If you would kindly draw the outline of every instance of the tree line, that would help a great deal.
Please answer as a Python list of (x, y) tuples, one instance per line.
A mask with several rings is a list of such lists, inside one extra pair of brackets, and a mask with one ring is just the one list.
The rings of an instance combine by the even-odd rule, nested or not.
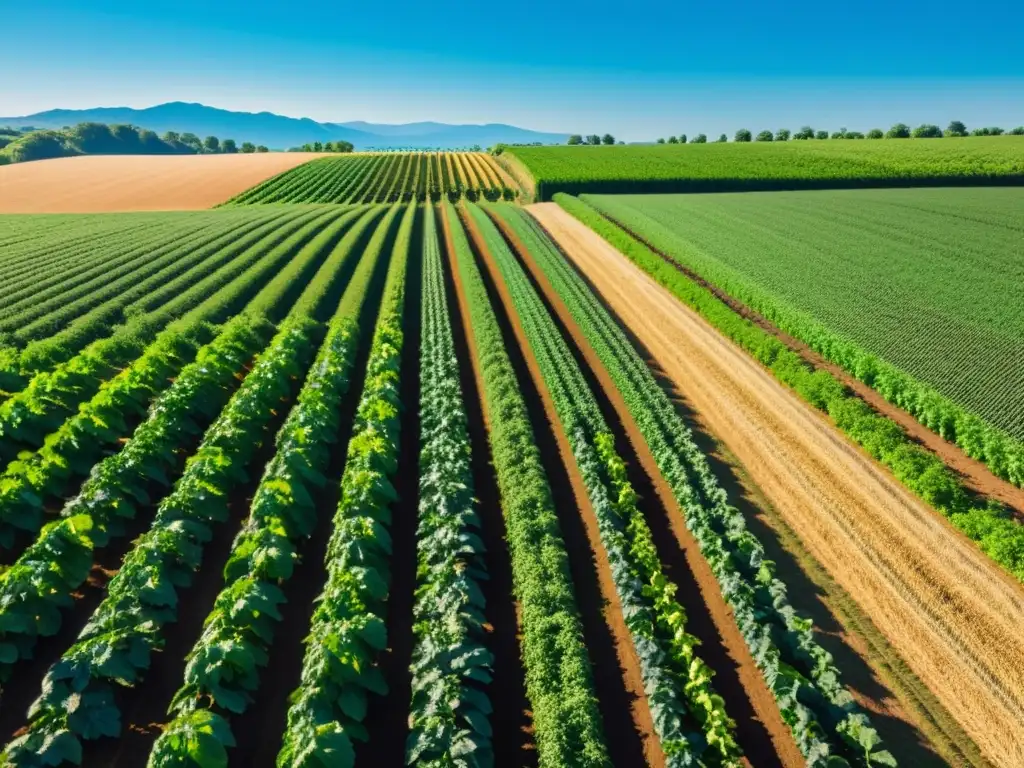
[(202, 139), (194, 133), (167, 131), (160, 137), (153, 131), (126, 124), (109, 124), (86, 122), (59, 130), (35, 130), (25, 133), (19, 133), (13, 129), (4, 129), (0, 154), (0, 164), (91, 154), (125, 155), (208, 154), (263, 153), (270, 150), (265, 146), (243, 141), (240, 148), (234, 139), (227, 138), (222, 140), (215, 136), (208, 136)]
[(306, 143), (298, 147), (293, 147), (288, 150), (290, 152), (324, 152), (349, 153), (354, 151), (354, 146), (351, 142), (339, 140), (334, 142), (322, 142), (318, 141), (310, 143)]
[(570, 135), (567, 140), (568, 145), (603, 145), (625, 144), (623, 141), (616, 142), (614, 136), (606, 133), (603, 137), (596, 134), (587, 136), (577, 135)]
[[(774, 132), (767, 130), (762, 131), (755, 136), (749, 129), (740, 129), (734, 134), (733, 142), (748, 142), (755, 141), (764, 142), (798, 140), (933, 138), (952, 137), (1014, 135), (1024, 135), (1024, 125), (1007, 131), (998, 127), (975, 128), (969, 131), (962, 121), (951, 121), (944, 132), (939, 126), (931, 124), (923, 124), (912, 129), (904, 123), (897, 123), (885, 132), (877, 128), (864, 133), (857, 131), (850, 131), (845, 128), (830, 133), (825, 130), (815, 130), (809, 126), (805, 126), (795, 133), (786, 128)], [(657, 144), (666, 144), (707, 143), (707, 136), (701, 132), (689, 140), (686, 134), (657, 139)], [(727, 135), (723, 133), (718, 137), (717, 142), (722, 143), (729, 141)]]

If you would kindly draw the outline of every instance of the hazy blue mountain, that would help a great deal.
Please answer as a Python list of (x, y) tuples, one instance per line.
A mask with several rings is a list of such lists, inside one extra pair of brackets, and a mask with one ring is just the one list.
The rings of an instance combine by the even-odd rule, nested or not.
[(317, 141), (347, 140), (358, 149), (380, 148), (458, 148), (476, 145), (487, 147), (497, 143), (564, 143), (568, 135), (537, 132), (504, 124), (470, 125), (454, 125), (432, 122), (421, 122), (402, 125), (382, 125), (358, 121), (343, 123), (321, 123), (308, 118), (292, 118), (267, 112), (253, 113), (229, 111), (194, 103), (173, 102), (142, 109), (120, 107), (73, 110), (56, 109), (20, 117), (0, 117), (0, 126), (51, 128), (57, 129), (83, 122), (127, 123), (162, 133), (166, 131), (191, 132), (203, 137), (209, 135), (266, 145), (272, 148), (283, 149)]

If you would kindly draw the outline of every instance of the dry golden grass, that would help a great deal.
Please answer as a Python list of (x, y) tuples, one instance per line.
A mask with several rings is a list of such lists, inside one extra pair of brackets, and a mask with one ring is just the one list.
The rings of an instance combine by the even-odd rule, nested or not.
[(85, 156), (19, 163), (0, 167), (0, 213), (78, 213), (157, 210), (193, 210), (213, 207), (270, 177), (320, 156), (312, 153), (257, 153), (252, 154), (151, 156)]
[(886, 472), (750, 358), (590, 230), (550, 203), (529, 208), (647, 348), (719, 439), (736, 455), (783, 519), (796, 532), (812, 554), (853, 598), (995, 765), (1018, 768), (1024, 761), (1024, 590), (941, 517), (912, 496)]

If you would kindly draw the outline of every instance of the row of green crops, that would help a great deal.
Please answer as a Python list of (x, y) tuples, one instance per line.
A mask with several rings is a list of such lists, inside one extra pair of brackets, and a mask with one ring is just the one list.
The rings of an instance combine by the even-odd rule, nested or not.
[(360, 341), (359, 316), (383, 250), (383, 234), (375, 239), (361, 260), (294, 406), (276, 437), (276, 454), (266, 467), (251, 504), (249, 517), (234, 541), (224, 572), (224, 585), (198, 639), (188, 657), (184, 681), (171, 702), (169, 713), (173, 716), (152, 748), (149, 766), (189, 765), (210, 768), (227, 764), (227, 748), (235, 744), (229, 717), (247, 710), (268, 660), (276, 624), (282, 620), (278, 607), (286, 601), (282, 586), (291, 578), (298, 555), (297, 544), (311, 535), (316, 523), (315, 494), (323, 487), (332, 444), (336, 441), (340, 422), (339, 407), (349, 387), (349, 378)]
[(614, 440), (579, 366), (533, 286), (490, 219), (479, 207), (469, 206), (469, 213), (500, 273), (529, 344), (570, 445), (590, 499), (619, 600), (636, 651), (652, 717), (668, 766), (687, 766), (699, 763), (732, 766), (739, 765), (740, 751), (723, 701), (710, 684), (712, 673), (695, 651), (699, 641), (686, 631), (686, 613), (675, 599), (676, 586), (664, 576), (650, 530), (636, 503), (637, 497), (625, 475), (624, 464), (614, 449)]
[(377, 203), (454, 200), (464, 197), (469, 199), (512, 200), (519, 194), (497, 170), (491, 157), (482, 153), (424, 153), (412, 152), (318, 158), (265, 181), (230, 200), (226, 205), (244, 205), (278, 203)]
[(605, 146), (511, 147), (505, 150), (533, 178), (538, 199), (550, 200), (557, 192), (623, 194), (683, 192), (706, 192), (833, 188), (871, 186), (944, 186), (990, 184), (1024, 184), (1024, 136), (949, 138), (938, 141), (911, 140), (867, 141), (827, 141), (771, 143), (715, 143), (674, 146)]
[(1024, 279), (1020, 271), (1019, 243), (1024, 224), (1024, 189), (892, 190), (700, 196), (588, 197), (584, 200), (664, 254), (764, 316), (787, 333), (803, 341), (975, 458), (984, 461), (994, 473), (1024, 488), (1024, 324)]
[(4, 750), (3, 759), (12, 766), (56, 765), (81, 762), (82, 741), (121, 735), (121, 712), (115, 697), (116, 688), (137, 684), (149, 666), (152, 653), (164, 644), (163, 628), (177, 618), (178, 590), (190, 584), (200, 565), (205, 544), (211, 539), (214, 527), (228, 519), (228, 496), (246, 480), (250, 465), (273, 415), (273, 407), (292, 393), (294, 378), (300, 375), (314, 346), (315, 324), (307, 318), (285, 325), (204, 437), (170, 494), (160, 503), (151, 527), (135, 544), (107, 588), (107, 594), (77, 638), (45, 675), (42, 693), (29, 711), (29, 725)]
[(265, 305), (271, 314), (278, 311), (282, 291), (291, 291), (318, 266), (326, 249), (359, 212), (352, 211), (318, 216), (306, 222), (282, 242), (273, 237), (247, 252), (243, 263), (226, 272), (216, 272), (173, 301), (161, 311), (126, 327), (120, 332), (94, 342), (77, 355), (53, 369), (36, 374), (25, 387), (0, 405), (0, 458), (10, 459), (20, 450), (39, 448), (47, 434), (64, 422), (80, 405), (93, 397), (116, 370), (138, 356), (177, 315), (181, 318), (163, 333), (209, 336), (208, 323), (222, 322), (243, 307), (269, 282), (280, 289), (270, 291)]
[(468, 425), (460, 385), (459, 369), (445, 290), (444, 269), (434, 215), (429, 211), (424, 226), (420, 418), (420, 472), (416, 601), (413, 614), (415, 641), (412, 659), (412, 693), (406, 764), (442, 768), (457, 756), (467, 765), (494, 765), (489, 717), (492, 709), (487, 693), (493, 659), (485, 643), (484, 599), (479, 582), (487, 577), (479, 519), (474, 506)]
[(485, 286), (454, 207), (447, 203), (444, 208), (445, 231), (456, 263), (455, 270), (465, 293), (471, 344), (488, 422), (488, 435), (509, 544), (515, 596), (521, 611), (522, 643), (527, 695), (532, 707), (535, 739), (541, 766), (605, 766), (609, 764), (588, 656), (583, 643), (582, 627), (570, 574), (567, 556), (549, 486), (531, 428), (528, 413)]
[(829, 416), (837, 427), (893, 472), (897, 479), (916, 495), (945, 516), (997, 563), (1024, 582), (1024, 526), (1007, 510), (991, 503), (980, 505), (939, 458), (910, 439), (897, 424), (875, 412), (824, 369), (814, 370), (781, 341), (735, 312), (648, 247), (579, 199), (560, 195), (557, 202), (567, 211), (603, 237), (658, 282), (767, 367), (778, 379), (794, 390), (806, 401)]
[(278, 766), (293, 768), (310, 765), (351, 766), (354, 762), (353, 740), (366, 740), (364, 720), (369, 693), (386, 694), (386, 682), (374, 662), (387, 643), (385, 617), (390, 578), (390, 504), (397, 499), (391, 483), (397, 468), (400, 420), (399, 385), (403, 338), (402, 324), (406, 279), (416, 207), (409, 205), (401, 221), (388, 271), (352, 436), (348, 444), (340, 498), (326, 552), (327, 581), (318, 598), (306, 644), (299, 686), (292, 694)]
[(786, 585), (777, 577), (760, 541), (747, 529), (741, 513), (730, 505), (691, 432), (615, 320), (528, 214), (505, 206), (488, 209), (513, 230), (564, 305), (618, 388), (663, 477), (667, 480), (687, 524), (716, 577), (754, 659), (768, 683), (796, 741), (810, 764), (825, 765), (833, 750), (828, 742), (845, 747), (861, 764), (893, 765), (890, 754), (880, 749), (880, 738), (841, 683), (841, 677), (829, 654), (816, 642), (810, 622), (798, 616), (788, 602)]

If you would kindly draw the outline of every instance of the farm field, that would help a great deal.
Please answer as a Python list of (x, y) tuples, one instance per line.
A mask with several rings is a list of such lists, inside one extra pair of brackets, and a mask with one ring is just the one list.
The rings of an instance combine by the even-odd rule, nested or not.
[[(836, 663), (790, 604), (785, 580), (763, 562), (764, 547), (727, 500), (703, 454), (628, 338), (519, 206), (500, 204), (397, 205), (244, 206), (192, 213), (11, 217), (2, 241), (11, 309), (0, 417), (0, 596), (3, 757), (7, 765), (265, 765), (433, 763), (461, 753), (476, 763), (604, 765), (771, 764), (889, 765), (918, 748), (884, 740), (892, 724), (872, 725), (881, 703), (862, 691), (852, 698)], [(537, 287), (538, 268), (564, 282), (573, 317), (588, 317), (596, 335), (567, 333), (565, 312)], [(116, 279), (94, 282), (109, 263), (122, 265)]]
[(279, 175), (231, 199), (228, 204), (303, 203), (382, 203), (393, 202), (457, 200), (464, 196), (468, 199), (513, 200), (519, 192), (516, 186), (489, 154), (477, 152), (396, 152), (325, 158)]
[(584, 200), (675, 261), (755, 311), (880, 392), (888, 400), (908, 410), (926, 426), (959, 444), (968, 455), (985, 461), (995, 473), (1021, 486), (1024, 482), (1024, 308), (1018, 297), (1024, 292), (1024, 190), (1013, 188), (870, 190), (662, 196), (583, 196)]
[(254, 154), (150, 156), (87, 156), (46, 160), (0, 166), (0, 213), (82, 213), (97, 212), (195, 210), (209, 208), (278, 173), (305, 163), (317, 156), (312, 154), (275, 152)]
[(1021, 716), (1020, 642), (1014, 639), (1024, 619), (1024, 594), (981, 554), (853, 447), (836, 437), (829, 424), (705, 322), (585, 226), (551, 203), (529, 209), (618, 316), (623, 319), (700, 418), (733, 452), (773, 506), (837, 581), (845, 586), (917, 674), (955, 716), (995, 765), (1020, 764), (1024, 742), (1009, 733)]
[(1024, 136), (948, 138), (941, 140), (846, 140), (696, 144), (647, 146), (508, 147), (509, 167), (530, 179), (537, 200), (550, 200), (557, 192), (617, 194), (835, 188), (847, 186), (916, 186), (990, 183), (997, 182), (1020, 184), (1024, 176)]

